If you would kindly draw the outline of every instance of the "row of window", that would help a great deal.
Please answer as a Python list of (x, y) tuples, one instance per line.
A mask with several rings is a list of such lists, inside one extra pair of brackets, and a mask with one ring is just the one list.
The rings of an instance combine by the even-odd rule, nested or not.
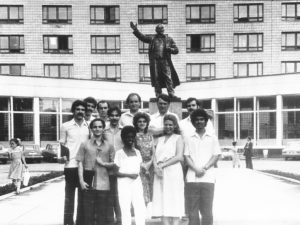
[[(216, 63), (187, 63), (186, 66), (186, 81), (203, 80), (207, 80), (216, 79)], [(97, 80), (102, 80), (121, 81), (121, 64), (91, 64), (91, 75), (92, 79)], [(263, 62), (239, 62), (233, 64), (233, 71), (234, 77), (244, 77), (259, 76), (263, 75)], [(74, 78), (74, 73), (73, 64), (44, 64), (44, 77), (65, 78)], [(0, 75), (25, 75), (25, 64), (0, 64)], [(300, 72), (300, 61), (290, 61), (286, 62), (282, 62), (281, 65), (282, 69), (282, 73), (293, 73)], [(141, 82), (150, 82), (150, 75), (149, 64), (139, 64), (139, 76)]]
[[(211, 53), (216, 51), (216, 34), (186, 34), (186, 53)], [(233, 52), (256, 52), (263, 51), (263, 33), (236, 33), (234, 36)], [(73, 39), (72, 35), (43, 35), (43, 52), (46, 53), (69, 54), (73, 54)], [(91, 54), (120, 54), (120, 35), (91, 35)], [(24, 39), (24, 35), (0, 35), (0, 53), (25, 53)], [(300, 50), (300, 32), (282, 32), (282, 39), (281, 50), (285, 51)], [(148, 53), (148, 44), (141, 41), (138, 42), (139, 53)]]
[[(236, 23), (259, 22), (263, 22), (264, 12), (264, 3), (253, 3), (249, 4), (233, 4), (233, 21)], [(199, 23), (216, 23), (216, 8), (215, 4), (200, 4), (198, 5), (186, 5), (186, 24)], [(120, 7), (117, 5), (109, 5), (105, 6), (101, 5), (92, 5), (90, 8), (90, 24), (120, 24)], [(159, 23), (168, 24), (168, 7), (165, 5), (138, 5), (138, 24), (154, 24)], [(45, 24), (57, 23), (72, 24), (72, 6), (68, 5), (42, 5), (42, 22)], [(0, 23), (24, 23), (23, 6), (21, 5), (0, 5)], [(294, 21), (300, 19), (300, 3), (282, 3), (282, 20), (287, 21)]]

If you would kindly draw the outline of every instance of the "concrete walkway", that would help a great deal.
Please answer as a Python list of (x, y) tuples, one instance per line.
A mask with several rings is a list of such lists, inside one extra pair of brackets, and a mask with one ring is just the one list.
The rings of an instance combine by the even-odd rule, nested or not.
[[(218, 176), (216, 186), (214, 206), (214, 225), (300, 225), (300, 220), (299, 212), (300, 206), (300, 185), (275, 178), (251, 170), (243, 169), (238, 169), (222, 168), (217, 170)], [(42, 186), (33, 190), (0, 201), (1, 225), (61, 225), (63, 220), (64, 184), (64, 180), (62, 179)], [(159, 224), (157, 220), (147, 221), (147, 225)], [(181, 224), (187, 224), (186, 222)]]

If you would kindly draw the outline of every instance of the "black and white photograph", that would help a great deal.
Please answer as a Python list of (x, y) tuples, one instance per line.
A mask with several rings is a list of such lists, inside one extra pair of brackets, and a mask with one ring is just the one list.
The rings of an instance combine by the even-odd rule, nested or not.
[(0, 0), (0, 225), (296, 225), (300, 223), (300, 0), (62, 0)]

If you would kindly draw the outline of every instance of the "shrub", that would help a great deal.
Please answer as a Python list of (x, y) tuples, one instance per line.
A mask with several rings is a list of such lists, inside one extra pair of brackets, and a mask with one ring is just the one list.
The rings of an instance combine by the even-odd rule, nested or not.
[[(34, 176), (30, 177), (29, 183), (28, 186), (32, 186), (32, 185), (46, 181), (63, 175), (63, 171), (52, 171), (52, 172), (40, 175), (41, 176)], [(0, 196), (3, 195), (10, 193), (14, 191), (15, 191), (15, 187), (12, 183), (10, 184), (5, 185), (1, 187), (0, 188)], [(23, 183), (21, 187), (22, 188), (24, 188)]]

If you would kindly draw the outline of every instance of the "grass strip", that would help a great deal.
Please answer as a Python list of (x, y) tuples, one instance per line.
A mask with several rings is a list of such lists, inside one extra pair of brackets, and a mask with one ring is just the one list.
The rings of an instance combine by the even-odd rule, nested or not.
[(286, 172), (275, 170), (259, 170), (262, 172), (268, 173), (281, 176), (293, 179), (300, 181), (300, 175), (298, 174), (297, 174)]
[[(31, 186), (36, 184), (39, 183), (55, 178), (63, 175), (63, 171), (52, 171), (52, 172), (44, 174), (38, 176), (34, 176), (30, 177), (29, 183), (28, 186)], [(15, 186), (11, 183), (0, 187), (0, 196), (3, 195), (10, 193), (16, 190)], [(22, 183), (21, 189), (22, 188), (24, 187)]]

